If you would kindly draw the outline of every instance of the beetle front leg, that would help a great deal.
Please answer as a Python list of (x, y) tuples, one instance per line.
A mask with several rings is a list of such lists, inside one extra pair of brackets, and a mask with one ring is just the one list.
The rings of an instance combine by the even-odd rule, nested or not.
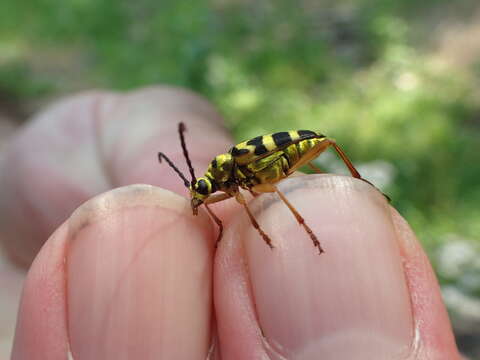
[(215, 248), (217, 248), (223, 234), (223, 223), (210, 208), (207, 204), (211, 204), (225, 200), (226, 200), (232, 197), (232, 195), (225, 193), (221, 194), (215, 195), (209, 197), (204, 201), (204, 205), (208, 212), (219, 228), (219, 232), (215, 243)]

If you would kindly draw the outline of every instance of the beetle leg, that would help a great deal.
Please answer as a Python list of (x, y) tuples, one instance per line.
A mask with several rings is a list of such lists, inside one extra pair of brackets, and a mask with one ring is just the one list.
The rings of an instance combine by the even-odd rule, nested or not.
[(312, 148), (302, 156), (296, 164), (289, 169), (288, 174), (289, 175), (305, 164), (309, 164), (311, 160), (319, 156), (319, 154), (326, 150), (329, 146), (333, 146), (335, 150), (347, 167), (353, 177), (361, 179), (360, 175), (342, 149), (338, 146), (334, 140), (325, 139)]
[[(324, 151), (327, 147), (332, 146), (337, 153), (345, 164), (353, 177), (361, 180), (371, 185), (376, 188), (372, 183), (367, 180), (363, 178), (343, 151), (336, 143), (334, 140), (326, 139), (312, 148), (306, 153), (303, 156), (294, 166), (289, 169), (287, 176), (290, 175), (300, 167), (307, 164), (311, 167), (310, 161), (319, 156), (320, 153)], [(391, 200), (387, 195), (382, 193), (390, 203)]]
[(329, 143), (329, 145), (333, 146), (335, 150), (347, 167), (353, 177), (358, 178), (364, 180), (359, 173), (355, 168), (349, 159), (343, 151), (336, 143), (334, 140), (327, 140)]
[(215, 214), (206, 203), (204, 203), (205, 207), (207, 210), (209, 214), (218, 226), (219, 227), (219, 231), (215, 244), (215, 248), (217, 248), (220, 241), (222, 237), (223, 233), (223, 224), (222, 222)]
[[(342, 150), (336, 143), (336, 142), (332, 140), (328, 140), (334, 148), (337, 153), (342, 159), (343, 161), (346, 165), (351, 173), (353, 177), (360, 179), (369, 184), (378, 190), (371, 182), (361, 177), (361, 176), (355, 168), (344, 152)], [(391, 200), (389, 196), (381, 192), (389, 203)]]
[(273, 192), (277, 191), (275, 190), (273, 185), (269, 183), (260, 183), (262, 184), (258, 184), (252, 187), (252, 190), (258, 193), (267, 193)]
[(206, 200), (205, 198), (204, 204), (211, 204), (225, 200), (230, 198), (234, 196), (227, 193), (221, 193), (223, 194), (210, 195)]
[(297, 221), (305, 230), (308, 234), (312, 241), (314, 246), (318, 248), (320, 254), (324, 252), (324, 251), (319, 242), (316, 236), (307, 224), (306, 224), (304, 219), (299, 213), (296, 209), (288, 200), (285, 196), (275, 185), (271, 184), (259, 184), (253, 188), (254, 191), (263, 192), (276, 192), (282, 201), (284, 202), (295, 217)]
[(307, 165), (315, 172), (321, 174), (325, 172), (323, 171), (311, 162), (308, 162)]
[(225, 193), (221, 194), (212, 195), (206, 199), (203, 203), (209, 214), (215, 222), (219, 228), (219, 232), (215, 243), (215, 248), (217, 248), (220, 241), (222, 237), (223, 231), (223, 225), (222, 221), (218, 218), (208, 205), (214, 203), (222, 201), (232, 197), (232, 195)]
[(259, 233), (270, 248), (273, 249), (274, 247), (272, 244), (271, 240), (268, 236), (260, 227), (258, 223), (253, 215), (250, 210), (243, 195), (239, 192), (238, 191), (235, 195), (236, 200), (244, 207), (249, 217), (251, 222), (254, 227)]

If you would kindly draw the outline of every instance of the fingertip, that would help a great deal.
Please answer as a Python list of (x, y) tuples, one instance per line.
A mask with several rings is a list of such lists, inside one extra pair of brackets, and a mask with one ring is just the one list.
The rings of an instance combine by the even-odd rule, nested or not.
[(68, 226), (64, 223), (49, 239), (42, 248), (30, 268), (24, 283), (17, 319), (14, 341), (11, 356), (12, 360), (40, 360), (44, 359), (61, 360), (65, 359), (68, 349), (67, 321), (66, 316), (66, 281), (65, 260), (67, 249)]
[(14, 348), (12, 355), (13, 359), (64, 359), (69, 349), (74, 359), (117, 359), (127, 354), (133, 358), (151, 359), (162, 358), (197, 358), (201, 354), (207, 354), (211, 339), (211, 279), (213, 250), (211, 226), (204, 214), (193, 218), (187, 201), (179, 196), (162, 189), (147, 185), (135, 185), (102, 194), (82, 205), (45, 245), (32, 266), (26, 283), (19, 315)]
[(72, 354), (80, 359), (116, 359), (128, 352), (132, 357), (145, 359), (164, 358), (195, 358), (202, 354), (207, 354), (211, 338), (211, 273), (213, 250), (211, 225), (204, 214), (197, 217), (192, 216), (188, 201), (168, 191), (148, 185), (136, 185), (115, 190), (97, 197), (74, 213), (71, 219), (69, 254), (67, 261), (68, 284), (67, 288), (70, 343)]

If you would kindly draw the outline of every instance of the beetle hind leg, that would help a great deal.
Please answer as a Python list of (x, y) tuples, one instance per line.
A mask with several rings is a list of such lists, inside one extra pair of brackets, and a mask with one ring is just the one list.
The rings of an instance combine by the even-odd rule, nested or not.
[(342, 150), (336, 143), (335, 141), (331, 140), (329, 140), (330, 143), (334, 148), (337, 153), (341, 158), (345, 164), (348, 168), (353, 177), (357, 178), (367, 183), (373, 187), (381, 192), (388, 202), (392, 202), (391, 201), (390, 197), (382, 192), (374, 185), (369, 181), (362, 177), (361, 176), (355, 168), (344, 152)]
[[(314, 147), (302, 157), (301, 161), (289, 170), (288, 176), (302, 165), (306, 163), (319, 174), (319, 169), (314, 166), (311, 162), (316, 157), (328, 147), (332, 147), (341, 159), (348, 169), (352, 177), (359, 179), (369, 184), (378, 190), (373, 184), (361, 176), (350, 160), (345, 153), (337, 143), (333, 140), (329, 139), (326, 139)], [(389, 202), (391, 201), (388, 195), (382, 193)]]
[(312, 162), (308, 162), (307, 165), (316, 173), (321, 174), (325, 173), (325, 172), (321, 170), (318, 166), (314, 165)]

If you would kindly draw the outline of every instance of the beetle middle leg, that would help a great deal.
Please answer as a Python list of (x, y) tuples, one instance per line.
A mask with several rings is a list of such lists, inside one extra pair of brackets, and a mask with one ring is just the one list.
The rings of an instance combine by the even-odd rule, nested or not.
[(320, 254), (324, 252), (323, 248), (322, 248), (318, 239), (309, 226), (306, 224), (304, 219), (299, 213), (296, 209), (288, 200), (285, 196), (274, 184), (268, 184), (260, 184), (253, 187), (253, 190), (257, 192), (276, 192), (282, 201), (284, 202), (295, 217), (297, 221), (305, 230), (308, 234), (312, 241), (314, 246), (318, 248)]
[(271, 240), (267, 234), (262, 230), (255, 218), (251, 212), (247, 204), (245, 199), (241, 193), (237, 192), (235, 195), (236, 200), (244, 207), (249, 217), (251, 222), (254, 227), (259, 233), (270, 248), (273, 249), (274, 247), (272, 244)]

